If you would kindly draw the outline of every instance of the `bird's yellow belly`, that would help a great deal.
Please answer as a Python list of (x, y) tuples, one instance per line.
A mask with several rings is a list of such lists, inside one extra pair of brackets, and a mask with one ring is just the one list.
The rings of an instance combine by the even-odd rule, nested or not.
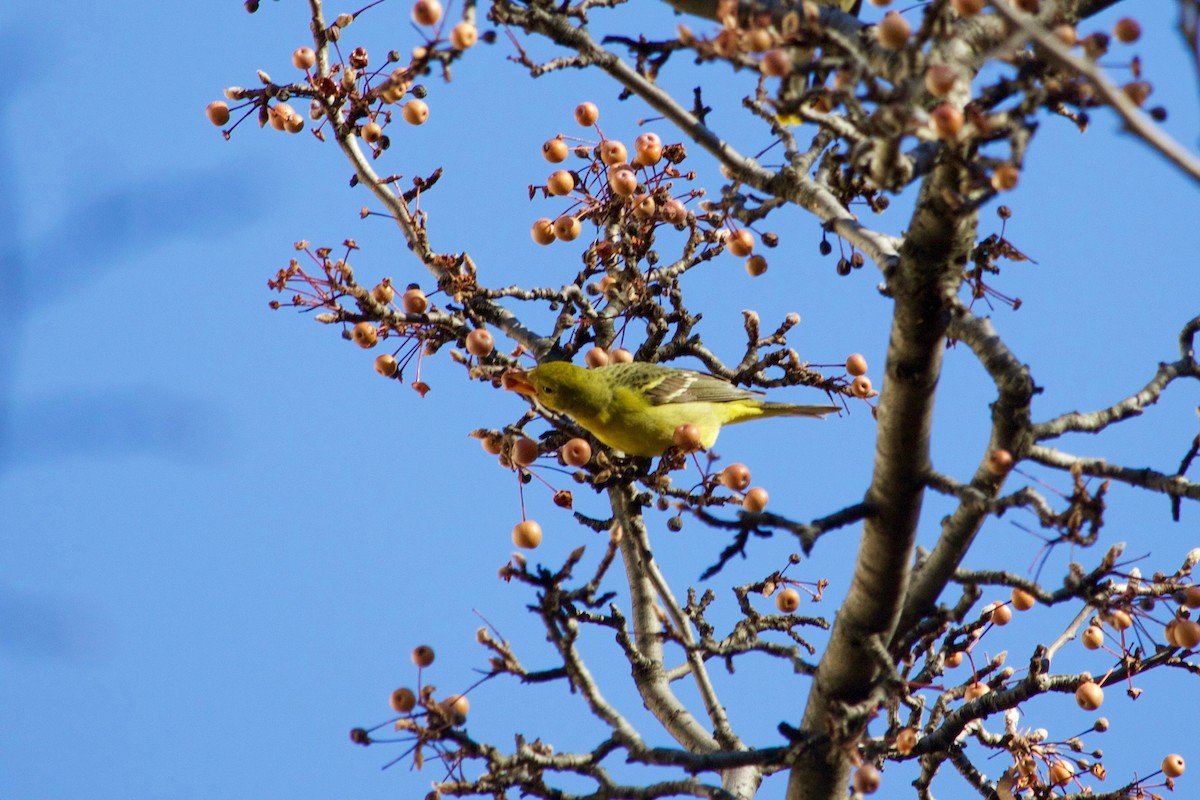
[(652, 457), (660, 455), (673, 444), (673, 431), (681, 425), (691, 423), (699, 429), (701, 445), (707, 449), (715, 443), (722, 421), (713, 411), (711, 403), (678, 403), (643, 409), (635, 413), (605, 412), (589, 417), (575, 417), (576, 421), (608, 446), (633, 456)]

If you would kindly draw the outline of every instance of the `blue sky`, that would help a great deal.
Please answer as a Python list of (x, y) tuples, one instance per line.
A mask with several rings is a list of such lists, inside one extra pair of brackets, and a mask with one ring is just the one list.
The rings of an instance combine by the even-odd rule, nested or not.
[[(481, 614), (509, 638), (530, 668), (553, 663), (522, 590), (495, 577), (512, 550), (508, 532), (521, 515), (516, 483), (466, 433), (515, 421), (524, 409), (518, 399), (469, 382), (448, 358), (427, 359), (421, 376), (434, 387), (426, 399), (373, 373), (369, 355), (298, 314), (267, 310), (266, 280), (291, 257), (294, 240), (333, 245), (351, 236), (363, 246), (352, 261), (361, 276), (425, 280), (386, 221), (358, 219), (366, 193), (348, 188), (349, 168), (332, 145), (245, 125), (226, 143), (202, 112), (226, 85), (252, 85), (257, 67), (282, 80), (308, 31), (302, 3), (267, 3), (252, 17), (237, 3), (169, 4), (130, 0), (119, 14), (85, 2), (29, 5), (7, 20), (0, 157), (0, 275), (8, 320), (0, 330), (0, 687), (0, 798), (380, 798), (421, 796), (436, 771), (380, 770), (398, 747), (353, 748), (347, 730), (387, 719), (389, 691), (416, 681), (408, 651), (427, 642), (440, 656), (425, 678), (449, 693), (470, 686), (487, 656), (473, 641)], [(1176, 358), (1178, 329), (1200, 310), (1193, 244), (1197, 191), (1101, 111), (1085, 136), (1061, 120), (1045, 120), (1010, 206), (1009, 237), (1038, 263), (1007, 266), (997, 285), (1025, 302), (1018, 312), (997, 308), (995, 323), (1044, 388), (1035, 415), (1104, 406), (1140, 387), (1160, 360)], [(582, 244), (537, 249), (527, 237), (531, 220), (560, 210), (551, 200), (528, 201), (527, 186), (546, 179), (539, 144), (559, 132), (577, 134), (569, 112), (583, 99), (599, 102), (606, 135), (631, 142), (648, 113), (593, 76), (570, 72), (531, 82), (506, 57), (504, 37), (457, 65), (452, 84), (429, 80), (430, 123), (397, 134), (384, 169), (411, 176), (446, 167), (441, 185), (424, 199), (435, 249), (472, 251), (484, 283), (556, 285), (574, 274)], [(724, 357), (737, 357), (742, 308), (758, 308), (766, 327), (794, 310), (804, 319), (789, 340), (812, 363), (834, 363), (859, 350), (880, 376), (890, 310), (870, 267), (843, 279), (817, 254), (818, 226), (794, 211), (767, 225), (785, 237), (765, 277), (751, 280), (729, 255), (688, 281), (692, 306), (706, 311), (701, 335)], [(871, 470), (873, 421), (863, 406), (822, 424), (785, 420), (727, 430), (717, 449), (728, 461), (747, 461), (779, 512), (807, 520), (859, 500)], [(1113, 690), (1104, 711), (1116, 724), (1105, 746), (1111, 783), (1155, 768), (1185, 720), (1178, 692), (1196, 692), (1175, 679), (1146, 678), (1136, 707)], [(521, 688), (499, 679), (472, 692), (471, 733), (506, 744), (517, 729), (570, 746), (588, 743), (597, 726), (570, 714), (574, 699), (560, 687)], [(981, 456), (991, 392), (966, 350), (948, 352), (934, 445), (937, 467), (961, 478)], [(1068, 439), (1063, 447), (1171, 471), (1196, 433), (1197, 387), (1180, 386), (1144, 417), (1106, 439)], [(1200, 539), (1194, 506), (1174, 525), (1164, 498), (1114, 490), (1104, 536), (1169, 572)], [(1196, 147), (1196, 84), (1167, 8), (1137, 6), (1148, 37), (1136, 48), (1178, 140)], [(732, 715), (760, 745), (776, 744), (775, 724), (797, 716), (807, 687), (774, 665), (751, 663), (725, 684)], [(725, 541), (693, 523), (674, 535), (658, 519), (653, 541), (679, 588), (695, 579)], [(988, 523), (971, 564), (1027, 569), (1040, 544), (1007, 519)], [(703, 78), (719, 124), (745, 153), (766, 145), (763, 132), (740, 126), (733, 108), (751, 84), (716, 68)], [(536, 556), (552, 565), (590, 538), (534, 484), (525, 501), (548, 535)], [(347, 30), (377, 52), (416, 44), (405, 5), (387, 3)], [(825, 612), (841, 597), (857, 529), (827, 538), (797, 577), (830, 579)], [(757, 579), (780, 567), (792, 545), (765, 541), (714, 584), (729, 612), (729, 584)], [(1033, 642), (1070, 618), (1058, 609), (993, 636), (1019, 667)], [(1027, 723), (1070, 736), (1089, 724), (1063, 696), (1029, 708)], [(622, 684), (627, 667), (607, 661), (606, 688), (632, 715), (641, 705)], [(1108, 665), (1069, 647), (1055, 668), (1104, 670)], [(903, 198), (870, 223), (897, 234), (905, 223)], [(946, 503), (931, 497), (920, 540), (930, 546)], [(1100, 553), (1054, 553), (1045, 576), (1074, 558), (1090, 564)], [(696, 153), (699, 184), (717, 189), (716, 170)], [(644, 24), (661, 37), (676, 21), (656, 12)], [(597, 635), (587, 651), (602, 664), (610, 643)], [(579, 509), (600, 515), (599, 500), (576, 491)], [(963, 790), (952, 778), (939, 785), (945, 797)], [(797, 390), (784, 400), (821, 402)], [(1032, 470), (1062, 490), (1066, 480)], [(690, 92), (690, 73), (671, 85)], [(1115, 14), (1086, 27), (1105, 30)]]

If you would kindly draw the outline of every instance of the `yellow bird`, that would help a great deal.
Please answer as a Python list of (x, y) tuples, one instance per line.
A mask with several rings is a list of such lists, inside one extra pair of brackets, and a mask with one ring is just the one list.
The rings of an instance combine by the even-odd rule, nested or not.
[(545, 408), (566, 415), (605, 444), (629, 455), (648, 457), (658, 456), (673, 444), (673, 435), (679, 426), (690, 423), (698, 429), (701, 446), (708, 448), (714, 444), (722, 426), (753, 419), (777, 416), (820, 417), (839, 410), (837, 405), (796, 405), (763, 401), (761, 393), (739, 388), (722, 379), (700, 372), (647, 363), (627, 363), (587, 369), (562, 361), (552, 361), (524, 373), (514, 373), (507, 383), (513, 390), (533, 398)]

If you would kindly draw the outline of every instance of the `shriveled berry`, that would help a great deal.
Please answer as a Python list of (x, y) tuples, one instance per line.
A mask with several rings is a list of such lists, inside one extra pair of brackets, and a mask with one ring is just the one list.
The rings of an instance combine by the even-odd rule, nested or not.
[(670, 224), (675, 225), (681, 224), (686, 221), (687, 215), (687, 210), (683, 203), (677, 199), (672, 199), (663, 204), (661, 211), (661, 216), (664, 221)]

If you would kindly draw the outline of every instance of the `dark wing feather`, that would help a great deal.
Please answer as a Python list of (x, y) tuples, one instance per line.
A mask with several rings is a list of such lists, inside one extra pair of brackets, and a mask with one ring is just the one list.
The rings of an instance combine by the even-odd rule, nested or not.
[(716, 402), (721, 403), (744, 399), (762, 397), (761, 393), (751, 391), (737, 387), (726, 381), (711, 375), (690, 370), (663, 368), (664, 376), (662, 380), (644, 391), (652, 404), (659, 405), (693, 402)]

